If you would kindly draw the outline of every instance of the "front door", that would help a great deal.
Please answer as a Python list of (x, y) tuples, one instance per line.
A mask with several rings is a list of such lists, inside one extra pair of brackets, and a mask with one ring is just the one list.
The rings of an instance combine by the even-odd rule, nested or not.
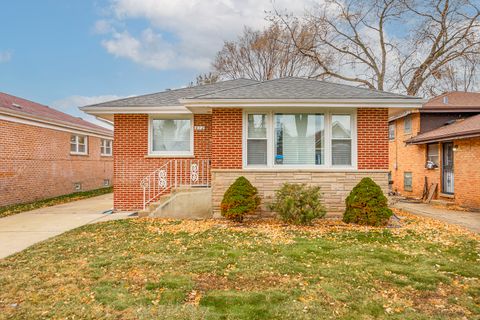
[(442, 189), (443, 193), (450, 194), (454, 194), (454, 164), (453, 147), (453, 143), (449, 142), (450, 143), (444, 143), (442, 153), (443, 154), (442, 159)]

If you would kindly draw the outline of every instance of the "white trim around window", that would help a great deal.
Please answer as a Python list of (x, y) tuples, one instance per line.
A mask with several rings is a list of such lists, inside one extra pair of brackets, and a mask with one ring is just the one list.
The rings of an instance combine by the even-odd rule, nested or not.
[(75, 155), (88, 155), (88, 136), (82, 135), (78, 135), (72, 134), (70, 140), (70, 154)]
[(113, 140), (109, 139), (101, 139), (101, 156), (112, 156), (113, 142)]
[[(172, 114), (156, 115), (154, 114), (149, 116), (148, 135), (148, 153), (147, 157), (194, 157), (194, 123), (193, 114)], [(189, 141), (186, 143), (175, 143), (176, 146), (182, 145), (186, 145), (188, 148), (177, 148), (177, 150), (154, 150), (154, 133), (153, 133), (155, 120), (189, 121)], [(161, 148), (165, 149), (165, 145)]]
[[(243, 169), (273, 169), (278, 170), (287, 169), (324, 169), (357, 170), (357, 108), (352, 108), (348, 109), (342, 108), (295, 108), (287, 109), (283, 108), (281, 109), (260, 110), (248, 109), (244, 109), (243, 116), (242, 148), (243, 158)], [(307, 164), (303, 165), (299, 164), (292, 165), (282, 164), (275, 164), (275, 157), (276, 153), (275, 144), (275, 136), (276, 132), (275, 123), (275, 114), (281, 114), (285, 115), (298, 114), (323, 115), (323, 164)], [(247, 163), (248, 129), (248, 115), (266, 115), (267, 133), (267, 165), (250, 165)], [(350, 116), (350, 138), (339, 138), (334, 140), (347, 140), (351, 141), (351, 165), (332, 165), (332, 141), (333, 135), (332, 130), (332, 116), (340, 116), (345, 115)]]

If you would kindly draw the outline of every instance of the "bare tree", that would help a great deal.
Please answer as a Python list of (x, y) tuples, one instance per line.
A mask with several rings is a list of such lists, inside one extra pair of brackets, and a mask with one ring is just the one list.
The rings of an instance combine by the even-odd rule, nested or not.
[(443, 69), (453, 66), (455, 62), (464, 59), (476, 59), (480, 54), (480, 6), (469, 0), (442, 0), (412, 1), (402, 0), (408, 10), (408, 16), (416, 20), (406, 46), (399, 48), (399, 82), (408, 94), (414, 95), (422, 92), (422, 86), (427, 80), (439, 75)]
[(300, 17), (282, 14), (277, 11), (269, 18), (275, 23), (282, 23), (289, 30), (292, 41), (299, 52), (316, 63), (319, 71), (316, 77), (323, 79), (330, 78), (374, 89), (403, 91), (412, 96), (423, 92), (425, 83), (448, 65), (459, 59), (480, 55), (480, 7), (471, 0), (326, 0), (322, 5)]
[(438, 72), (431, 78), (426, 81), (423, 90), (427, 96), (434, 96), (451, 91), (461, 91), (468, 92), (480, 90), (480, 57), (464, 57), (447, 65)]
[(189, 84), (189, 88), (190, 87), (201, 85), (211, 84), (215, 83), (219, 81), (219, 75), (215, 73), (211, 72), (207, 73), (205, 73), (203, 74), (197, 75), (195, 80), (190, 82)]
[(261, 81), (276, 78), (290, 76), (310, 76), (316, 72), (317, 68), (309, 59), (298, 53), (296, 48), (285, 29), (276, 24), (272, 24), (268, 29), (261, 31), (255, 31), (249, 28), (245, 28), (243, 34), (235, 41), (226, 41), (221, 51), (219, 51), (213, 63), (213, 68), (214, 72), (224, 78), (228, 78), (232, 79), (244, 77)]

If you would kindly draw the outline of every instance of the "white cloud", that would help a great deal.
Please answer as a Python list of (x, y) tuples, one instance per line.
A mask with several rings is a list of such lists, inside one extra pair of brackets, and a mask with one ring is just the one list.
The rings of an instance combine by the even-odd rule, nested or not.
[(94, 33), (101, 34), (107, 34), (114, 31), (114, 30), (110, 22), (104, 19), (96, 21), (96, 22), (93, 29)]
[[(310, 7), (317, 1), (311, 0), (300, 0), (296, 1), (284, 0), (264, 0), (212, 0), (207, 2), (198, 0), (111, 0), (110, 13), (109, 19), (114, 22), (108, 23), (104, 20), (100, 20), (95, 27), (98, 33), (105, 33), (109, 36), (101, 42), (108, 52), (118, 57), (126, 58), (143, 65), (161, 70), (168, 69), (185, 68), (206, 71), (209, 67), (212, 59), (217, 51), (221, 49), (224, 40), (233, 40), (240, 34), (244, 27), (261, 28), (268, 24), (265, 19), (266, 11), (270, 11), (274, 8), (291, 12), (302, 13), (306, 7)], [(138, 32), (134, 33), (129, 26), (129, 22), (138, 19), (146, 21), (149, 26)]]
[(8, 50), (4, 51), (0, 51), (0, 63), (4, 63), (8, 62), (12, 59), (13, 53), (11, 50)]
[(77, 107), (79, 107), (102, 102), (124, 98), (125, 97), (114, 95), (88, 96), (73, 95), (59, 100), (54, 101), (51, 105), (56, 109), (74, 116), (79, 117), (85, 120), (93, 123), (107, 128), (111, 129), (113, 128), (103, 121), (97, 119), (93, 116), (87, 114), (82, 111)]

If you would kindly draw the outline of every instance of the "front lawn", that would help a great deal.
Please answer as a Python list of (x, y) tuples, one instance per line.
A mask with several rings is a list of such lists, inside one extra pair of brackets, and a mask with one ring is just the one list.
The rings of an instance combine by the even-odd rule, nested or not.
[(63, 318), (78, 319), (288, 319), (369, 319), (378, 318), (401, 319), (465, 319), (478, 318), (480, 313), (480, 283), (479, 238), (463, 230), (424, 218), (415, 218), (404, 213), (403, 228), (381, 229), (348, 226), (338, 221), (320, 221), (312, 227), (292, 227), (270, 220), (238, 225), (221, 220), (197, 221), (183, 221), (144, 219), (121, 220), (85, 226), (39, 244), (0, 262), (0, 317), (19, 319)]

